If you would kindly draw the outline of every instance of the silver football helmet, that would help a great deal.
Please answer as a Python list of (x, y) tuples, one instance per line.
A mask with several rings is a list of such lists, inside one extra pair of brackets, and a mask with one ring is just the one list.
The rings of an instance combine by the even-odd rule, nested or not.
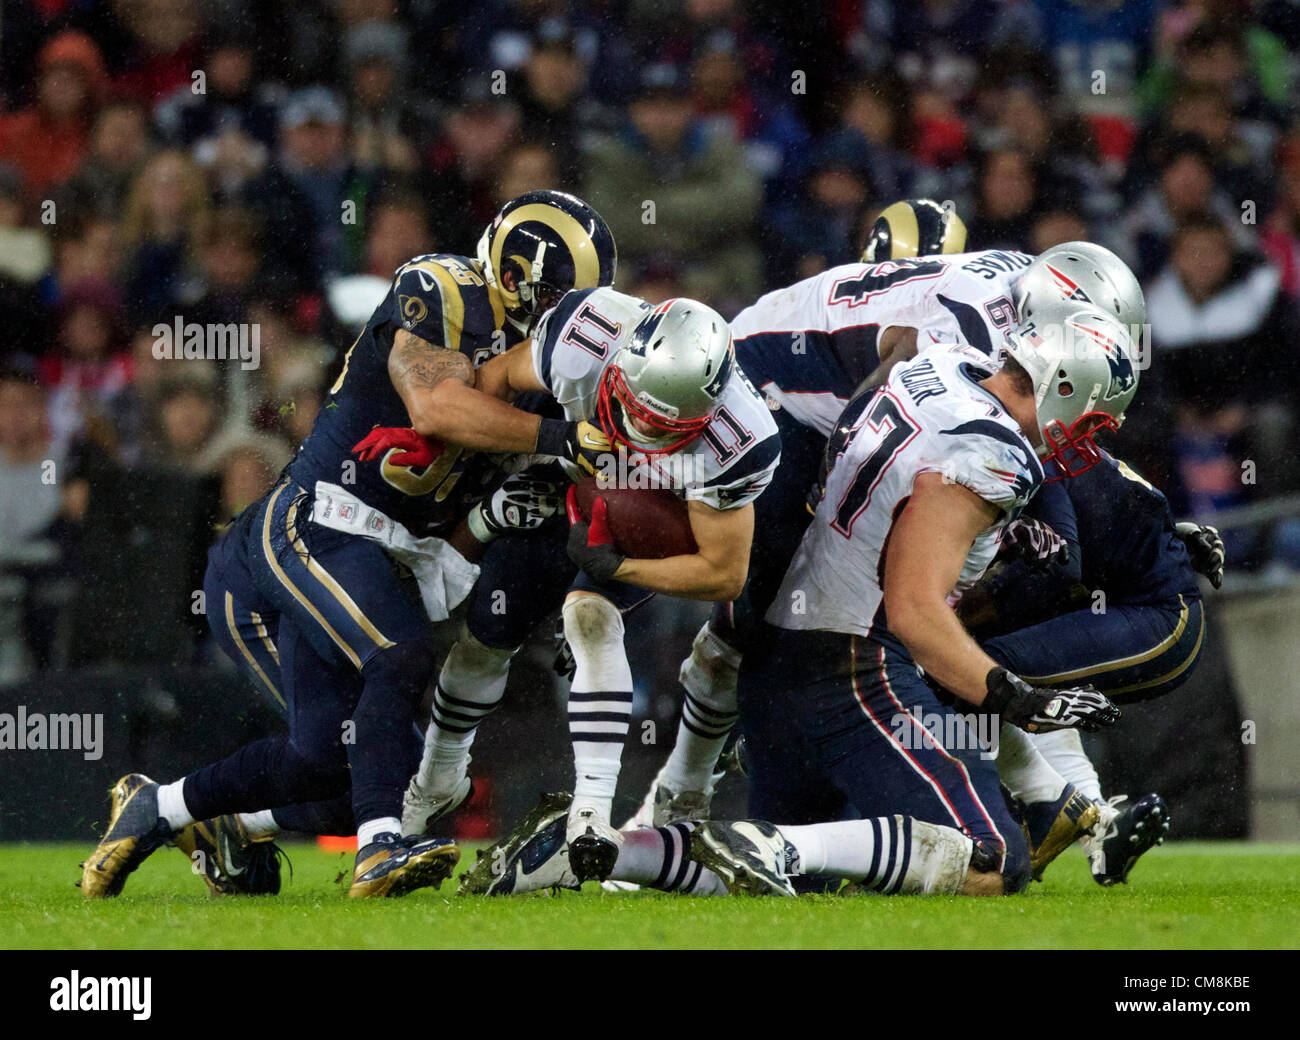
[(1127, 328), (1142, 327), (1146, 322), (1146, 310), (1143, 292), (1136, 278), (1124, 262), (1107, 248), (1088, 242), (1068, 242), (1047, 249), (1027, 268), (1015, 291), (1017, 311), (1022, 320), (1033, 317), (1036, 310), (1050, 302), (1066, 300), (1079, 304), (1092, 304), (1115, 317)]
[(1060, 473), (1054, 479), (1084, 472), (1100, 461), (1100, 452), (1092, 438), (1103, 429), (1117, 430), (1136, 393), (1140, 370), (1135, 346), (1128, 329), (1109, 313), (1096, 306), (1063, 301), (1037, 308), (1032, 318), (1023, 320), (1006, 334), (1005, 352), (1027, 371), (1033, 383), (1038, 425), (1043, 439), (1038, 455), (1055, 463)]
[(715, 310), (697, 301), (675, 297), (652, 309), (635, 327), (628, 340), (610, 360), (601, 376), (597, 405), (598, 420), (608, 437), (631, 450), (647, 454), (660, 454), (677, 450), (698, 437), (706, 428), (734, 370), (734, 349), (728, 324)]

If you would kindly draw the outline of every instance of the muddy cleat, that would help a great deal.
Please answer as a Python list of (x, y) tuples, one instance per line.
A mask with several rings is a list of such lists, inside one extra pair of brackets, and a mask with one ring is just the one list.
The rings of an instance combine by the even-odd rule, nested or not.
[(1074, 784), (1067, 784), (1060, 797), (1052, 802), (1038, 802), (1025, 805), (1022, 825), (1029, 845), (1031, 870), (1034, 880), (1041, 881), (1043, 873), (1052, 860), (1076, 841), (1092, 832), (1100, 818), (1100, 810), (1097, 804), (1077, 790)]
[(734, 822), (704, 821), (691, 834), (690, 857), (718, 875), (732, 894), (796, 896), (786, 872), (786, 864), (792, 852), (776, 827), (764, 821), (747, 820)]
[(451, 874), (459, 859), (459, 848), (453, 839), (405, 837), (385, 831), (357, 852), (353, 883), (348, 894), (350, 898), (397, 897), (425, 887), (437, 888)]
[(470, 798), (473, 792), (473, 781), (467, 776), (462, 776), (449, 793), (441, 794), (431, 793), (419, 784), (418, 773), (409, 783), (403, 799), (402, 814), (402, 830), (404, 835), (422, 835), (428, 833), (434, 821), (457, 810)]
[(1126, 883), (1128, 875), (1139, 858), (1155, 846), (1163, 843), (1170, 826), (1170, 815), (1166, 804), (1159, 794), (1151, 793), (1122, 809), (1120, 803), (1127, 801), (1127, 796), (1113, 796), (1101, 809), (1102, 818), (1093, 835), (1084, 841), (1094, 881), (1105, 887)]
[(616, 830), (593, 808), (585, 807), (569, 816), (566, 828), (570, 867), (578, 883), (590, 880), (604, 881), (613, 870), (623, 842), (622, 835)]
[(723, 774), (716, 774), (705, 791), (675, 791), (664, 781), (664, 770), (660, 770), (636, 814), (623, 824), (622, 831), (640, 827), (660, 827), (683, 821), (704, 819), (708, 817), (715, 783)]
[(480, 853), (474, 868), (461, 877), (458, 893), (462, 895), (497, 895), (522, 894), (547, 889), (580, 889), (580, 883), (570, 867), (568, 846), (566, 840), (567, 818), (572, 796), (566, 792), (543, 794), (539, 803), (508, 836)]
[(111, 811), (108, 829), (91, 855), (82, 865), (83, 873), (80, 886), (86, 899), (116, 897), (121, 891), (127, 878), (151, 853), (171, 839), (172, 831), (166, 821), (159, 816), (157, 796), (159, 786), (145, 775), (132, 773), (121, 778), (110, 791)]
[(190, 859), (193, 871), (201, 874), (212, 895), (277, 895), (281, 887), (280, 858), (284, 854), (270, 835), (252, 837), (236, 815), (225, 815), (186, 826), (175, 834), (171, 842)]

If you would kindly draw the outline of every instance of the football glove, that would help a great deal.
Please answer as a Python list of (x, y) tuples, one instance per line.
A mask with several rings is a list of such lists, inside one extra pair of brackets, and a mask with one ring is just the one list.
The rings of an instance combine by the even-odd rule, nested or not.
[(382, 459), (390, 450), (399, 449), (388, 461), (394, 465), (422, 468), (432, 464), (442, 453), (444, 446), (441, 441), (430, 441), (412, 428), (390, 427), (376, 427), (353, 447), (351, 451), (363, 461), (374, 461)]
[(1047, 524), (1032, 518), (1020, 518), (1008, 524), (1002, 534), (1000, 553), (1017, 557), (1026, 561), (1029, 565), (1045, 569), (1052, 566), (1062, 566), (1069, 562), (1068, 543)]
[(577, 510), (576, 499), (576, 488), (571, 486), (566, 499), (566, 507), (571, 525), (568, 541), (568, 556), (587, 575), (598, 582), (607, 582), (613, 580), (615, 574), (626, 558), (615, 550), (612, 534), (608, 526), (605, 501), (598, 497), (593, 501), (591, 521), (582, 520)]
[(588, 475), (595, 475), (602, 467), (602, 456), (609, 457), (615, 449), (612, 442), (600, 427), (588, 421), (567, 422), (556, 419), (543, 419), (540, 424), (536, 449), (537, 453), (553, 456), (572, 464)]
[(1119, 709), (1091, 685), (1063, 689), (1037, 688), (1002, 667), (990, 669), (986, 679), (987, 693), (982, 707), (1005, 721), (1029, 732), (1047, 732), (1062, 729), (1093, 731), (1112, 724), (1120, 717)]
[(535, 530), (558, 513), (560, 506), (560, 486), (555, 482), (524, 473), (511, 475), (472, 508), (467, 518), (471, 532), (478, 541), (485, 543), (508, 531), (526, 531)]
[(1223, 578), (1225, 562), (1225, 551), (1223, 542), (1216, 527), (1190, 522), (1181, 522), (1175, 525), (1176, 534), (1183, 542), (1190, 556), (1193, 569), (1208, 579), (1216, 590), (1220, 588)]

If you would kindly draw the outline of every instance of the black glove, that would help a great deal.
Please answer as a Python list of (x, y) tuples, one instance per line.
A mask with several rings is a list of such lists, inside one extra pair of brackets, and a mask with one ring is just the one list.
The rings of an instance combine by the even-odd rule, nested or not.
[[(606, 503), (598, 496), (592, 505), (592, 519), (588, 521), (577, 518), (575, 507), (570, 509), (571, 526), (567, 548), (570, 559), (588, 576), (601, 583), (613, 580), (615, 573), (627, 558), (616, 550), (606, 517)], [(571, 503), (574, 497), (571, 489), (569, 497)]]
[(539, 427), (536, 449), (538, 454), (551, 455), (575, 465), (590, 476), (608, 467), (608, 459), (612, 457), (614, 448), (610, 440), (600, 427), (588, 421), (567, 422), (563, 420), (543, 418)]
[(473, 507), (467, 519), (471, 531), (478, 541), (485, 543), (508, 531), (527, 531), (536, 529), (559, 512), (561, 501), (559, 483), (525, 473), (508, 475), (501, 484)]
[(1039, 520), (1031, 518), (1020, 518), (1007, 525), (1003, 530), (1000, 553), (1013, 555), (1022, 559), (1032, 566), (1044, 568), (1065, 565), (1069, 559), (1068, 543), (1048, 525)]
[(1120, 710), (1102, 694), (1089, 685), (1064, 689), (1037, 688), (1003, 668), (990, 669), (986, 679), (987, 695), (982, 705), (983, 709), (1028, 732), (1043, 732), (1071, 728), (1088, 731), (1111, 725), (1119, 718)]
[(1225, 553), (1224, 544), (1217, 529), (1212, 526), (1197, 524), (1193, 522), (1181, 522), (1175, 525), (1176, 534), (1183, 542), (1190, 556), (1193, 569), (1208, 579), (1216, 590), (1221, 587), (1225, 563)]

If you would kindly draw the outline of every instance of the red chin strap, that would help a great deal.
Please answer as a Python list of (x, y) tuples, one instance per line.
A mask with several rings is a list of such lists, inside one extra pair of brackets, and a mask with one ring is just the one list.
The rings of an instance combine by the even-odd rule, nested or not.
[[(609, 438), (629, 451), (647, 455), (663, 455), (679, 450), (699, 437), (707, 427), (711, 417), (707, 415), (696, 419), (685, 420), (673, 419), (655, 412), (633, 397), (619, 367), (611, 364), (606, 367), (598, 388), (597, 415), (601, 428)], [(665, 437), (680, 434), (678, 438), (661, 447), (644, 447), (631, 440), (616, 416), (613, 405), (616, 400), (622, 407), (626, 417), (634, 419)]]
[(1045, 466), (1045, 482), (1053, 482), (1082, 474), (1102, 460), (1101, 451), (1092, 438), (1100, 431), (1118, 429), (1118, 423), (1114, 417), (1104, 412), (1089, 412), (1077, 419), (1067, 430), (1060, 421), (1052, 421), (1043, 431), (1045, 441), (1050, 449), (1043, 457), (1044, 462), (1053, 462), (1056, 476), (1048, 476)]

